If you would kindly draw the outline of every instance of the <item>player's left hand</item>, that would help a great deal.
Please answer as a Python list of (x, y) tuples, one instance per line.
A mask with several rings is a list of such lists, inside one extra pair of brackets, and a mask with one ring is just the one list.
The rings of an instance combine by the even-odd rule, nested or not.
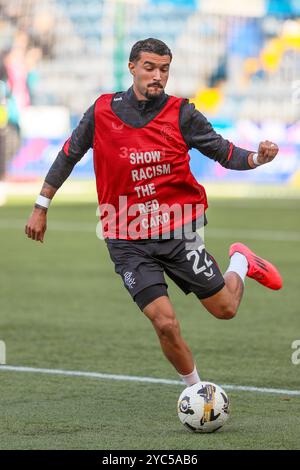
[(264, 164), (269, 162), (273, 160), (277, 154), (279, 150), (278, 146), (274, 143), (270, 141), (267, 140), (260, 143), (259, 146), (257, 153), (258, 153), (257, 162), (258, 160), (259, 164)]

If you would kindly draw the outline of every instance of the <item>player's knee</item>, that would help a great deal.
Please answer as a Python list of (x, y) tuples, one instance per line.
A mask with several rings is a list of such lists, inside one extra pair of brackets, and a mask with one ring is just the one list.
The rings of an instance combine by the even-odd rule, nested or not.
[(211, 314), (213, 314), (216, 318), (220, 319), (227, 320), (234, 318), (237, 312), (238, 305), (229, 301), (224, 300), (224, 302), (214, 302), (209, 304), (205, 303), (203, 304)]
[(179, 324), (172, 307), (170, 303), (165, 301), (161, 302), (154, 302), (145, 309), (144, 312), (151, 321), (160, 339), (161, 338), (167, 338), (170, 340), (174, 340), (180, 335), (180, 331)]
[(174, 338), (178, 335), (179, 332), (178, 327), (178, 323), (176, 319), (168, 319), (163, 321), (162, 321), (159, 326), (159, 330), (160, 336), (165, 337), (169, 339)]
[(153, 325), (157, 333), (160, 338), (165, 338), (172, 339), (176, 337), (179, 333), (178, 321), (175, 317), (171, 316), (166, 317), (166, 316), (157, 315), (153, 320)]

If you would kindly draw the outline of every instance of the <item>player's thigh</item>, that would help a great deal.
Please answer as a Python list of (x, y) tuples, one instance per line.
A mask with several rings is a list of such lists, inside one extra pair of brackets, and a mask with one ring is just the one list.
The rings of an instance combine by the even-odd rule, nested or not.
[(225, 286), (225, 280), (215, 260), (206, 250), (204, 243), (199, 236), (194, 244), (190, 244), (185, 240), (176, 240), (170, 241), (170, 256), (164, 256), (160, 258), (163, 264), (166, 273), (178, 286), (185, 294), (194, 293), (200, 299), (205, 299), (219, 292)]

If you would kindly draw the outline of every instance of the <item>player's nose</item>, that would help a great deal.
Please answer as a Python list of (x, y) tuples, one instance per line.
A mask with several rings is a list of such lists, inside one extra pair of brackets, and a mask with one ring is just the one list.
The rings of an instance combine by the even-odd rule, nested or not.
[(154, 74), (153, 76), (154, 80), (160, 81), (161, 79), (161, 74), (160, 69), (156, 69), (154, 70)]

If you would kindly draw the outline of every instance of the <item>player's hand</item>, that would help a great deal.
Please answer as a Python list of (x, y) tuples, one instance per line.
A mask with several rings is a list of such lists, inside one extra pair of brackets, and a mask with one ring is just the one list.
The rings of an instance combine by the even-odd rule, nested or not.
[(270, 141), (267, 140), (260, 143), (259, 146), (257, 153), (258, 153), (257, 162), (258, 160), (259, 164), (264, 164), (269, 162), (273, 160), (277, 154), (279, 150), (278, 146), (274, 143)]
[(34, 208), (31, 214), (25, 227), (25, 234), (33, 240), (43, 243), (44, 239), (44, 235), (47, 227), (47, 214), (45, 210), (37, 208)]

